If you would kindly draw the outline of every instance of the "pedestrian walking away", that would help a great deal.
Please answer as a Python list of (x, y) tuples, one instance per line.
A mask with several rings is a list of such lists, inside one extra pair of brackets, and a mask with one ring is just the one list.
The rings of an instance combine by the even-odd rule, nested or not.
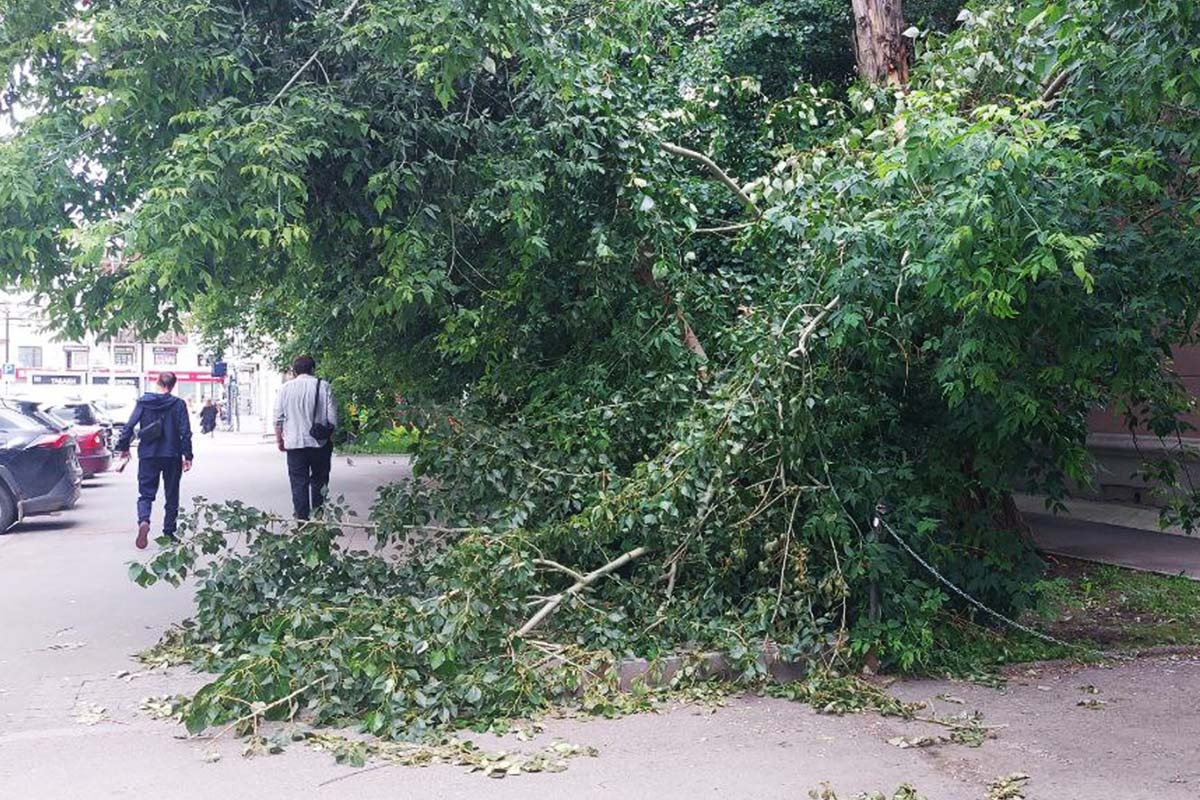
[(275, 407), (275, 430), (278, 449), (286, 453), (288, 474), (291, 488), (294, 514), (297, 519), (306, 520), (323, 505), (329, 481), (332, 457), (332, 435), (337, 423), (336, 404), (329, 384), (315, 376), (316, 364), (312, 356), (302, 355), (294, 360), (292, 370), (294, 377), (281, 388)]
[(207, 435), (212, 435), (216, 427), (216, 422), (218, 414), (218, 408), (212, 399), (208, 399), (200, 413), (201, 433)]
[(138, 483), (136, 548), (143, 549), (147, 547), (152, 508), (161, 481), (164, 497), (164, 513), (163, 534), (168, 540), (177, 541), (176, 535), (181, 474), (190, 470), (193, 462), (192, 435), (190, 420), (185, 403), (172, 393), (177, 381), (175, 373), (163, 371), (157, 379), (157, 392), (147, 392), (138, 401), (115, 447), (124, 459), (128, 459), (135, 428), (138, 438)]

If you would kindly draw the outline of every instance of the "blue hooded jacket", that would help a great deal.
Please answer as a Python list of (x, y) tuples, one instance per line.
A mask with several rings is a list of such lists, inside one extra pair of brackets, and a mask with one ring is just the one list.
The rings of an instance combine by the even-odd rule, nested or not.
[(185, 403), (179, 398), (169, 393), (145, 393), (138, 401), (116, 445), (118, 452), (129, 451), (136, 425), (148, 424), (157, 419), (162, 419), (163, 435), (153, 442), (139, 444), (139, 458), (183, 458), (191, 462), (193, 455), (191, 426)]

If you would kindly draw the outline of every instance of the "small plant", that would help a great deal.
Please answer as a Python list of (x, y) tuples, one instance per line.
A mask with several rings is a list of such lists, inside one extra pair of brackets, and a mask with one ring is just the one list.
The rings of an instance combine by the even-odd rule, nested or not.
[(411, 454), (415, 452), (421, 439), (421, 431), (414, 425), (396, 424), (382, 430), (368, 432), (340, 446), (338, 451), (349, 454)]

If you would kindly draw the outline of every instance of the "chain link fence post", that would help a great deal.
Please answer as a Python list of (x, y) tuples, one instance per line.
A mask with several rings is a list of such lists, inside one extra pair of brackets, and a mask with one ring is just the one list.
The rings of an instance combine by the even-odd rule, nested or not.
[[(884, 518), (890, 509), (886, 502), (880, 501), (875, 507), (875, 513), (868, 539), (870, 543), (876, 545), (881, 543), (884, 539), (883, 530)], [(877, 579), (872, 578), (869, 585), (869, 618), (872, 623), (879, 623), (881, 616), (881, 603), (879, 586)]]

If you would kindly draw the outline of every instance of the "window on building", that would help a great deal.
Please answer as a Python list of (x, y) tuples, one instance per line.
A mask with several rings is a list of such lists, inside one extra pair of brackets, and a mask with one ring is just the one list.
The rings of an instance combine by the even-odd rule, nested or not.
[(42, 355), (42, 348), (39, 346), (19, 346), (17, 349), (17, 365), (23, 368), (41, 368), (43, 364)]
[(89, 351), (85, 348), (71, 348), (65, 350), (66, 358), (66, 367), (70, 370), (83, 370), (88, 368), (89, 364)]
[(113, 351), (113, 362), (114, 366), (122, 367), (133, 366), (136, 364), (136, 349), (128, 347), (116, 347)]
[(178, 348), (155, 347), (153, 351), (153, 362), (155, 366), (175, 366), (177, 362)]
[(209, 368), (212, 364), (212, 360), (210, 356), (202, 354), (197, 356), (197, 366), (203, 368)]

